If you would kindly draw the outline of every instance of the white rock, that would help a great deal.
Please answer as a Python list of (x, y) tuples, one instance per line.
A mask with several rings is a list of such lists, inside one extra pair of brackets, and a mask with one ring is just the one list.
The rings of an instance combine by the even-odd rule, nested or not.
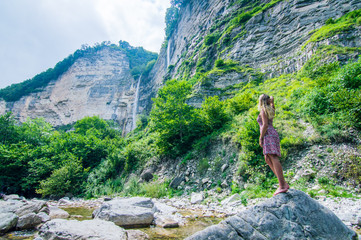
[(191, 195), (191, 204), (197, 204), (202, 202), (204, 198), (203, 193), (197, 193), (193, 192)]
[(233, 202), (241, 200), (241, 196), (237, 193), (227, 198), (222, 201), (221, 200), (221, 205), (228, 205)]
[(202, 179), (202, 184), (208, 183), (210, 180), (209, 178), (206, 178)]
[(55, 206), (50, 206), (49, 209), (50, 211), (49, 215), (51, 219), (57, 219), (57, 218), (61, 219), (65, 219), (69, 217), (69, 213), (64, 210), (61, 209)]
[(57, 239), (68, 240), (81, 239), (104, 240), (112, 240), (127, 239), (126, 232), (124, 229), (117, 226), (112, 222), (100, 220), (100, 219), (80, 221), (74, 220), (54, 219), (44, 224), (40, 229), (39, 234), (41, 238), (48, 239)]

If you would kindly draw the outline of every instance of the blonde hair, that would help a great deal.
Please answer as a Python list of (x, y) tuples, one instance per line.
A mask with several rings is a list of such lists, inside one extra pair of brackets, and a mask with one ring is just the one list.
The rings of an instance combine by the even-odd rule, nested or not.
[(270, 98), (271, 97), (265, 94), (262, 94), (259, 98), (259, 102), (258, 107), (259, 111), (263, 110), (266, 114), (268, 118), (270, 120), (274, 118), (275, 114), (275, 110), (268, 102), (268, 101)]

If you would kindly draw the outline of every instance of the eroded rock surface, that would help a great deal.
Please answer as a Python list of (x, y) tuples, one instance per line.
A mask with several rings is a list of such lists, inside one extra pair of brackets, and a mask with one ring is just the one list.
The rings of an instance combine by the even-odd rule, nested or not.
[(333, 239), (357, 239), (357, 234), (346, 226), (334, 213), (311, 198), (301, 191), (291, 189), (288, 193), (280, 194), (266, 201), (247, 210), (241, 212), (234, 216), (228, 218), (217, 225), (205, 229), (187, 238), (189, 240), (214, 239), (220, 240), (225, 239), (234, 239), (247, 240), (262, 239), (266, 240), (279, 239), (322, 239), (326, 240)]
[(54, 219), (44, 224), (40, 229), (39, 233), (40, 237), (46, 240), (60, 239), (63, 240), (86, 239), (99, 240), (112, 240), (127, 239), (126, 231), (124, 229), (117, 226), (112, 222), (100, 220), (101, 219), (80, 221), (74, 220)]
[(116, 225), (124, 227), (133, 227), (148, 226), (152, 223), (154, 218), (153, 203), (150, 198), (134, 197), (135, 198), (123, 199), (114, 199), (105, 203), (99, 208), (93, 212), (94, 218), (114, 222)]

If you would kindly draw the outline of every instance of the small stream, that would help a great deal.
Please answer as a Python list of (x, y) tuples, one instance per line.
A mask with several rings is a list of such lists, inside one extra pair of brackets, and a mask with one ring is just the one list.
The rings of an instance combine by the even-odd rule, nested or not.
[[(184, 239), (189, 236), (209, 226), (217, 224), (224, 219), (212, 217), (193, 217), (188, 219), (185, 226), (181, 226), (177, 228), (164, 228), (152, 226), (147, 228), (137, 228), (149, 236), (151, 240), (179, 240)], [(68, 208), (61, 208), (66, 211), (70, 214), (69, 220), (73, 219), (81, 221), (86, 220), (91, 220), (94, 209), (83, 207), (66, 207)], [(0, 236), (0, 240), (33, 240), (35, 235), (38, 232), (33, 230), (31, 231), (15, 231), (7, 234), (3, 236)], [(199, 212), (186, 210), (188, 211), (180, 211), (178, 212), (184, 216), (201, 216)]]

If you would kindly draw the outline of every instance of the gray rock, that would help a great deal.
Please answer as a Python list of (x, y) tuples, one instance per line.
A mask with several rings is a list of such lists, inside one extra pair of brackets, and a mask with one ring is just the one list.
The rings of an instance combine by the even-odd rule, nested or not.
[(125, 230), (117, 226), (113, 223), (108, 221), (98, 220), (100, 219), (80, 221), (74, 220), (55, 219), (46, 223), (41, 227), (39, 231), (39, 235), (45, 240), (56, 240), (54, 239), (63, 240), (85, 239), (100, 240), (112, 240), (127, 239), (126, 232)]
[(182, 182), (184, 181), (184, 177), (182, 176), (177, 176), (179, 177), (175, 177), (169, 185), (170, 188), (177, 189), (178, 187), (181, 183)]
[(147, 182), (148, 182), (153, 179), (153, 177), (152, 170), (148, 169), (141, 174), (141, 179), (142, 179)]
[(167, 205), (163, 203), (158, 202), (154, 202), (154, 206), (155, 212), (159, 212), (163, 214), (172, 214), (178, 211), (177, 210), (177, 209), (171, 206)]
[(40, 212), (41, 209), (47, 206), (45, 201), (37, 200), (31, 200), (33, 201), (29, 201), (24, 205), (17, 210), (16, 211), (15, 213), (20, 217), (26, 215), (30, 213), (36, 213)]
[(202, 180), (202, 184), (204, 184), (210, 182), (210, 179), (209, 178), (205, 178), (203, 179)]
[(64, 219), (68, 218), (70, 216), (69, 213), (64, 210), (61, 209), (55, 206), (50, 206), (49, 209), (50, 211), (49, 215), (51, 219), (58, 219), (56, 218)]
[(70, 197), (64, 197), (60, 199), (59, 198), (58, 205), (70, 205), (71, 203), (70, 199), (68, 198)]
[(46, 222), (51, 220), (50, 216), (44, 212), (40, 212), (36, 215), (39, 216), (41, 218), (42, 222)]
[(34, 213), (29, 213), (20, 217), (19, 218), (16, 225), (16, 229), (20, 230), (29, 229), (36, 227), (38, 225), (43, 222), (41, 216), (38, 215)]
[(224, 164), (223, 166), (222, 164), (221, 171), (223, 172), (228, 168), (228, 164)]
[(155, 225), (159, 227), (166, 228), (174, 228), (179, 227), (179, 222), (171, 215), (157, 215), (155, 219)]
[(241, 200), (241, 196), (237, 193), (227, 198), (222, 201), (221, 200), (221, 205), (228, 205), (232, 203), (233, 202), (235, 202)]
[(191, 204), (197, 204), (202, 202), (204, 198), (203, 194), (202, 193), (198, 193), (192, 192), (191, 197)]
[[(302, 192), (297, 190), (290, 189), (287, 193), (280, 194), (264, 202), (227, 219), (223, 221), (219, 224), (205, 229), (187, 238), (189, 240), (198, 239), (241, 239), (245, 240), (262, 239), (276, 240), (277, 239), (322, 239), (326, 240), (331, 239), (357, 239), (357, 234), (346, 226), (335, 214)], [(231, 234), (234, 238), (230, 238)]]
[(229, 187), (229, 186), (226, 180), (224, 180), (221, 184), (222, 189), (223, 188), (225, 188)]
[(0, 199), (0, 213), (14, 213), (25, 204), (25, 203), (21, 201), (15, 200), (1, 201)]
[(18, 220), (18, 216), (16, 214), (12, 213), (0, 213), (0, 234), (2, 234), (7, 232), (14, 228), (15, 228), (16, 225)]
[(10, 194), (12, 195), (4, 195), (3, 198), (5, 201), (12, 200), (20, 200), (22, 199), (18, 196), (20, 195), (14, 194)]
[(139, 230), (127, 230), (126, 232), (127, 236), (127, 240), (148, 240), (150, 239), (148, 235), (145, 233)]
[(118, 226), (127, 227), (132, 227), (149, 226), (152, 222), (154, 218), (153, 206), (154, 206), (153, 202), (149, 198), (135, 197), (134, 198), (124, 199), (115, 199), (105, 203), (99, 208), (93, 212), (93, 217), (96, 218), (113, 222)]
[(39, 212), (43, 212), (48, 215), (50, 214), (50, 210), (48, 206), (47, 205), (43, 207)]

